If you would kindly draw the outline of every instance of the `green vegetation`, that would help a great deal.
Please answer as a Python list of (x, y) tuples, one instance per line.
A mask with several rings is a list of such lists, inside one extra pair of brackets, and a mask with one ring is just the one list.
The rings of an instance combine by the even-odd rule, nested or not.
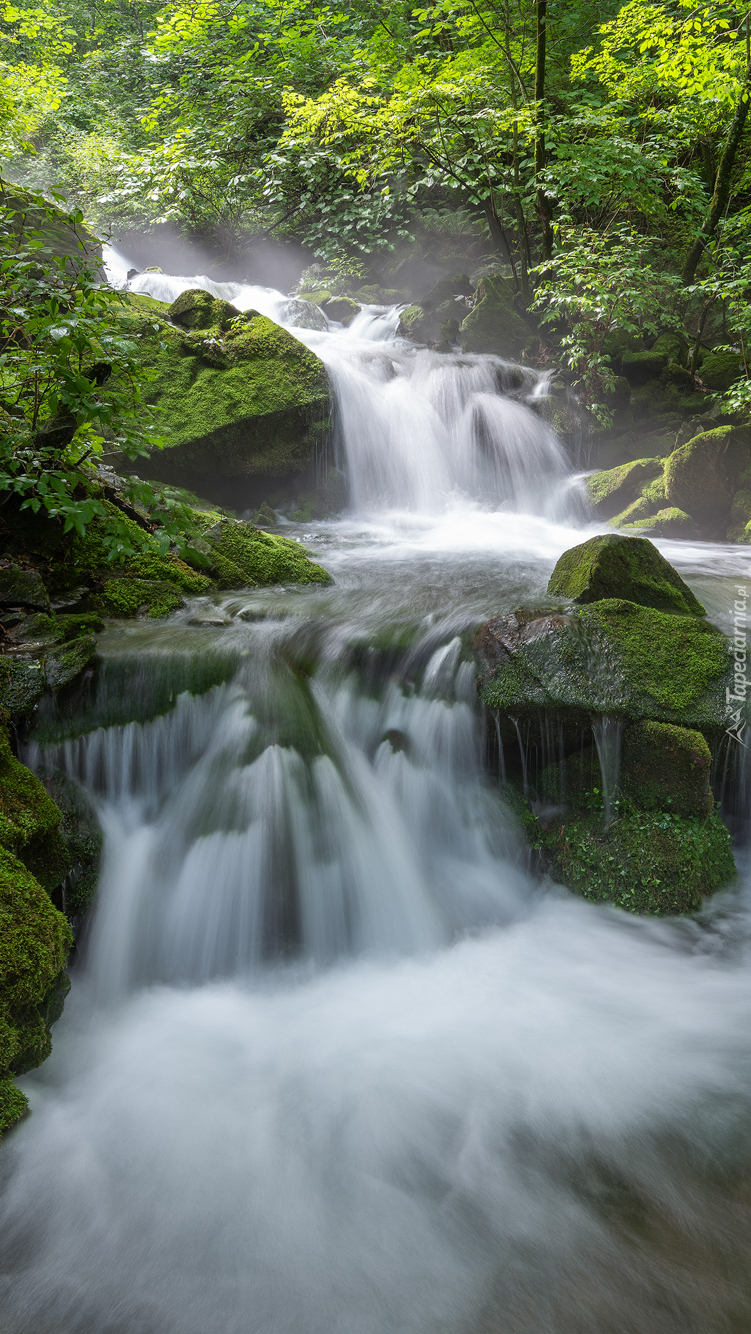
[(548, 593), (581, 604), (616, 598), (660, 610), (704, 616), (704, 609), (675, 570), (648, 540), (612, 534), (593, 538), (565, 552), (558, 561), (548, 584)]
[(642, 811), (667, 811), (681, 817), (696, 816), (702, 818), (712, 813), (713, 799), (709, 784), (711, 764), (711, 753), (705, 738), (699, 732), (651, 721), (645, 721), (625, 729), (623, 740), (621, 771), (619, 784), (621, 795)]

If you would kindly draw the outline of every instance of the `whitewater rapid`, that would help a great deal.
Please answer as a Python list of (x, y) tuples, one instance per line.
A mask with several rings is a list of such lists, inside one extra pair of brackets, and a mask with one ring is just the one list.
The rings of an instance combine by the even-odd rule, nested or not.
[[(291, 529), (335, 576), (333, 586), (229, 592), (217, 600), (223, 626), (194, 626), (202, 600), (164, 622), (112, 625), (101, 638), (99, 678), (78, 711), (45, 719), (23, 754), (31, 766), (62, 770), (92, 794), (107, 838), (99, 899), (49, 1061), (22, 1081), (34, 1111), (0, 1150), (0, 1329), (3, 1334), (569, 1334), (733, 1334), (750, 1327), (748, 1169), (751, 1098), (751, 916), (745, 875), (695, 921), (645, 921), (581, 900), (533, 875), (518, 824), (485, 764), (485, 722), (475, 697), (472, 638), (483, 618), (522, 605), (545, 605), (547, 579), (560, 552), (597, 529), (577, 507), (574, 470), (527, 402), (502, 394), (496, 359), (444, 362), (456, 407), (436, 407), (420, 378), (420, 353), (394, 343), (395, 312), (367, 313), (374, 339), (327, 329), (298, 330), (384, 407), (380, 424), (411, 420), (411, 434), (376, 428), (365, 440), (348, 437), (362, 404), (339, 417), (352, 489), (348, 516)], [(723, 626), (733, 578), (749, 576), (749, 554), (741, 549), (665, 542), (663, 549)], [(467, 475), (459, 426), (488, 394), (494, 462), (481, 487)], [(225, 664), (211, 690), (191, 695), (184, 683), (206, 663)], [(392, 493), (390, 478), (418, 427), (427, 433)], [(533, 455), (528, 471), (516, 436), (519, 410)], [(431, 492), (429, 471), (443, 457), (452, 469)]]

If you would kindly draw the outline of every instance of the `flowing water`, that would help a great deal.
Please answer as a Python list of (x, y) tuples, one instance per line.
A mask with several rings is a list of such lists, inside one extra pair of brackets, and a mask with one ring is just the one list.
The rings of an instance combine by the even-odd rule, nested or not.
[[(7, 1138), (0, 1153), (0, 1331), (10, 1334), (679, 1334), (750, 1330), (751, 919), (745, 878), (694, 922), (644, 921), (580, 900), (532, 875), (516, 821), (486, 760), (486, 724), (477, 705), (471, 638), (482, 619), (524, 604), (545, 607), (547, 578), (560, 552), (593, 531), (562, 447), (533, 410), (546, 382), (492, 359), (418, 352), (394, 340), (395, 312), (366, 311), (350, 330), (300, 327), (310, 314), (281, 294), (222, 286), (217, 293), (285, 320), (325, 359), (336, 390), (340, 459), (350, 484), (350, 508), (341, 520), (292, 528), (335, 576), (333, 586), (230, 593), (210, 605), (219, 626), (198, 625), (203, 600), (161, 624), (115, 624), (103, 634), (96, 687), (72, 710), (44, 715), (24, 754), (32, 767), (61, 770), (92, 793), (107, 838), (100, 891), (49, 1062), (23, 1081), (34, 1113)], [(662, 543), (719, 624), (726, 628), (734, 582), (750, 576), (745, 549)], [(597, 739), (608, 782), (617, 767), (618, 729), (604, 724)], [(135, 280), (157, 297), (196, 283), (156, 275)]]

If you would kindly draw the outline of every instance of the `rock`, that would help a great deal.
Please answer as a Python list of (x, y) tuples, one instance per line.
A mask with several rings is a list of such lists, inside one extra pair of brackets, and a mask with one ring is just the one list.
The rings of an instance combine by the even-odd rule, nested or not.
[(220, 613), (206, 612), (198, 613), (190, 618), (188, 622), (189, 626), (200, 627), (226, 628), (231, 622), (230, 618), (225, 618)]
[(621, 358), (622, 373), (632, 386), (640, 385), (648, 380), (659, 377), (669, 359), (668, 350), (660, 348), (651, 350), (642, 349), (624, 351)]
[(657, 536), (691, 537), (700, 535), (698, 528), (692, 517), (676, 507), (667, 507), (659, 510), (654, 515), (637, 520), (632, 526), (639, 531)]
[(556, 824), (554, 831), (541, 828), (536, 843), (552, 877), (587, 899), (606, 902), (627, 912), (663, 915), (691, 913), (700, 910), (703, 897), (727, 885), (736, 875), (730, 836), (720, 818), (714, 813), (704, 820), (646, 813), (622, 815), (606, 827), (600, 814), (593, 812)]
[(231, 329), (194, 329), (187, 337), (163, 323), (154, 337), (154, 316), (139, 316), (140, 354), (156, 375), (146, 394), (160, 412), (160, 429), (169, 445), (138, 464), (141, 474), (189, 486), (204, 494), (207, 486), (238, 497), (231, 503), (245, 506), (251, 481), (274, 479), (278, 485), (314, 467), (318, 448), (330, 426), (329, 382), (322, 362), (290, 333), (263, 316), (248, 313)]
[(728, 521), (735, 480), (742, 468), (748, 464), (751, 435), (747, 429), (722, 426), (698, 435), (670, 455), (665, 466), (665, 492), (669, 504), (693, 516), (697, 521), (710, 529)]
[(86, 668), (96, 655), (96, 641), (93, 636), (81, 636), (47, 654), (44, 666), (46, 685), (50, 691), (55, 692), (70, 684)]
[(202, 289), (189, 289), (184, 292), (173, 302), (168, 311), (169, 320), (188, 330), (203, 330), (215, 327), (222, 330), (226, 329), (233, 319), (239, 318), (242, 313), (229, 303), (216, 298)]
[(322, 309), (328, 319), (340, 323), (345, 327), (349, 326), (354, 318), (360, 311), (360, 305), (350, 297), (331, 297), (322, 303)]
[(0, 607), (11, 606), (27, 607), (37, 611), (50, 612), (50, 599), (40, 574), (34, 570), (26, 570), (14, 565), (0, 569)]
[(624, 600), (608, 599), (592, 603), (565, 616), (522, 612), (489, 622), (479, 633), (477, 645), (483, 668), (479, 691), (486, 706), (499, 712), (505, 736), (516, 736), (510, 719), (525, 720), (539, 730), (541, 710), (566, 729), (574, 743), (589, 729), (592, 715), (612, 715), (637, 721), (647, 718), (696, 729), (715, 737), (723, 731), (727, 709), (724, 690), (732, 683), (725, 637), (713, 626), (697, 616), (670, 614)]
[(751, 539), (749, 528), (751, 524), (751, 489), (743, 485), (733, 494), (730, 515), (730, 521), (726, 534), (726, 538), (729, 542), (748, 543)]
[(55, 907), (39, 882), (13, 853), (0, 846), (0, 1134), (21, 1116), (27, 1108), (26, 1098), (10, 1084), (12, 1078), (38, 1066), (50, 1054), (50, 1027), (59, 1014), (67, 986), (64, 968), (72, 937), (68, 921)]
[(714, 802), (710, 786), (711, 753), (705, 738), (697, 731), (652, 721), (644, 721), (626, 728), (623, 734), (619, 793), (641, 811), (665, 811), (681, 817), (695, 816), (703, 819), (712, 813)]
[(101, 242), (86, 224), (82, 223), (75, 228), (65, 221), (65, 211), (52, 201), (46, 200), (42, 206), (33, 194), (18, 185), (0, 179), (0, 206), (6, 211), (6, 217), (18, 236), (24, 234), (42, 242), (46, 250), (66, 259), (66, 268), (70, 266), (77, 267), (86, 263), (99, 267), (103, 251)]
[(400, 320), (397, 331), (398, 335), (419, 343), (428, 341), (426, 330), (426, 313), (420, 305), (414, 303), (401, 312)]
[(620, 598), (639, 605), (664, 611), (703, 616), (704, 609), (677, 572), (648, 540), (615, 534), (592, 537), (586, 542), (563, 553), (556, 565), (548, 585), (548, 594), (581, 604), (591, 603), (610, 598)]
[(218, 581), (221, 587), (240, 588), (257, 584), (320, 583), (331, 583), (331, 577), (323, 568), (312, 561), (303, 547), (297, 542), (279, 535), (267, 533), (246, 523), (224, 519), (216, 527), (212, 535), (214, 551), (212, 568), (219, 573)]
[(599, 515), (606, 518), (612, 518), (634, 500), (644, 484), (648, 481), (660, 477), (663, 470), (662, 462), (651, 457), (638, 459), (590, 476), (586, 480), (587, 489), (590, 502)]
[(665, 332), (658, 336), (651, 349), (652, 353), (665, 353), (670, 361), (685, 366), (688, 358), (688, 345), (684, 337), (679, 334), (671, 332)]
[(16, 662), (9, 656), (0, 656), (0, 706), (12, 719), (28, 719), (45, 693), (46, 683), (42, 665), (39, 661), (23, 662)]
[(269, 506), (267, 502), (263, 502), (257, 513), (257, 523), (268, 526), (275, 526), (277, 523), (277, 516), (275, 511)]
[(480, 279), (477, 289), (474, 306), (461, 325), (462, 351), (466, 353), (473, 352), (493, 353), (510, 360), (517, 360), (531, 339), (531, 330), (513, 306), (514, 290), (513, 282), (499, 274), (490, 274)]
[(364, 304), (390, 306), (408, 302), (406, 294), (396, 289), (383, 288), (377, 285), (368, 285), (358, 290), (354, 295), (356, 301), (362, 305)]
[(700, 378), (705, 388), (714, 392), (722, 392), (728, 389), (733, 382), (746, 373), (743, 357), (739, 352), (708, 352), (702, 359), (700, 371)]

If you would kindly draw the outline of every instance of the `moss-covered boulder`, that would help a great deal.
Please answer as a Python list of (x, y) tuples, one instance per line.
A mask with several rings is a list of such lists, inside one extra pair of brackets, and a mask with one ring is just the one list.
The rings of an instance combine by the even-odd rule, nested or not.
[(655, 513), (644, 516), (634, 516), (630, 524), (618, 524), (625, 528), (632, 527), (635, 532), (663, 537), (692, 537), (699, 536), (699, 530), (692, 517), (676, 507), (664, 507)]
[(58, 205), (15, 184), (0, 178), (0, 207), (8, 211), (6, 216), (10, 218), (17, 235), (23, 235), (35, 241), (41, 238), (45, 248), (76, 265), (83, 263), (98, 264), (102, 256), (102, 242), (84, 222), (72, 227), (66, 220), (66, 214)]
[(747, 428), (737, 428), (727, 425), (700, 433), (672, 453), (665, 464), (665, 491), (669, 505), (683, 510), (710, 531), (729, 520), (732, 499), (739, 475), (751, 460), (751, 434)]
[(328, 319), (341, 324), (345, 327), (349, 326), (360, 310), (359, 304), (352, 298), (345, 296), (339, 297), (330, 297), (322, 302), (322, 310)]
[(661, 812), (652, 813), (628, 811), (607, 825), (599, 812), (581, 814), (550, 831), (539, 830), (536, 841), (552, 877), (589, 900), (606, 902), (629, 912), (662, 915), (693, 913), (701, 907), (702, 898), (727, 885), (736, 875), (729, 833), (722, 821), (714, 813), (704, 820)]
[(0, 607), (4, 609), (10, 606), (19, 606), (43, 612), (50, 611), (50, 599), (39, 572), (33, 569), (21, 569), (18, 565), (10, 564), (0, 569)]
[(499, 274), (492, 274), (481, 278), (478, 284), (473, 308), (465, 318), (460, 328), (463, 352), (493, 353), (510, 360), (518, 360), (531, 340), (531, 330), (513, 305), (514, 287), (512, 281)]
[(662, 462), (654, 457), (646, 457), (631, 461), (592, 475), (587, 478), (587, 491), (590, 502), (597, 514), (605, 518), (614, 518), (636, 499), (642, 488), (649, 481), (661, 477), (663, 469)]
[(706, 388), (714, 392), (723, 392), (728, 389), (735, 380), (746, 373), (743, 356), (740, 352), (718, 352), (705, 353), (702, 360), (700, 370), (700, 377), (703, 384)]
[(73, 935), (67, 920), (54, 906), (39, 882), (16, 856), (0, 846), (0, 1134), (26, 1111), (26, 1099), (11, 1083), (12, 1077), (35, 1067), (45, 1060), (51, 1048), (50, 1027), (59, 1015), (68, 985), (64, 970)]
[(548, 594), (581, 604), (616, 598), (659, 610), (703, 616), (705, 610), (675, 570), (648, 540), (616, 534), (605, 534), (590, 539), (586, 542), (563, 553), (556, 565), (548, 585)]
[(210, 306), (205, 302), (192, 308), (184, 317), (202, 321), (216, 316), (217, 324), (192, 326), (187, 334), (160, 320), (154, 329), (154, 315), (133, 311), (127, 318), (139, 338), (139, 353), (154, 375), (147, 398), (158, 409), (159, 429), (168, 446), (138, 464), (143, 475), (192, 487), (201, 492), (219, 488), (239, 506), (253, 499), (255, 486), (279, 483), (314, 467), (317, 451), (330, 427), (329, 382), (322, 362), (287, 330), (253, 311), (228, 320), (211, 297)]
[(479, 633), (477, 645), (483, 668), (478, 686), (485, 706), (498, 711), (505, 735), (515, 737), (514, 719), (529, 719), (538, 729), (541, 713), (553, 714), (573, 737), (590, 728), (590, 718), (605, 715), (638, 721), (648, 718), (694, 728), (714, 737), (723, 731), (726, 712), (725, 689), (731, 685), (730, 661), (725, 638), (714, 626), (696, 616), (670, 614), (624, 600), (610, 599), (590, 604), (566, 616), (523, 612), (488, 622)]
[(20, 859), (48, 892), (61, 883), (71, 868), (72, 859), (61, 833), (61, 813), (37, 777), (14, 757), (11, 751), (6, 728), (0, 730), (0, 845)]
[(204, 330), (215, 328), (223, 331), (228, 328), (235, 318), (242, 318), (239, 310), (226, 301), (214, 297), (208, 292), (202, 289), (187, 289), (169, 306), (168, 315), (171, 322), (189, 330)]
[(296, 583), (307, 584), (331, 582), (331, 576), (320, 566), (313, 562), (299, 543), (275, 533), (271, 534), (244, 522), (222, 519), (204, 530), (204, 538), (212, 547), (211, 566), (221, 587), (240, 587), (257, 584), (275, 584)]
[(622, 740), (621, 767), (619, 786), (621, 796), (641, 811), (666, 811), (682, 817), (696, 816), (703, 819), (712, 813), (714, 803), (710, 783), (711, 753), (706, 740), (698, 731), (646, 720), (625, 729)]
[(631, 385), (641, 384), (650, 379), (659, 377), (669, 360), (669, 351), (663, 346), (650, 349), (626, 350), (621, 357), (621, 365), (622, 373), (628, 380)]

